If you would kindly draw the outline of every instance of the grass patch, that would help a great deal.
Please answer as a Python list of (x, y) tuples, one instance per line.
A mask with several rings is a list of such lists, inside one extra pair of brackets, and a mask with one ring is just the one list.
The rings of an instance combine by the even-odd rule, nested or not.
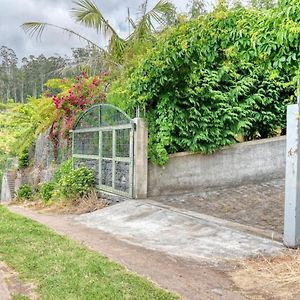
[(14, 295), (12, 298), (12, 300), (29, 300), (31, 299), (23, 295)]
[(27, 218), (9, 212), (7, 208), (0, 206), (0, 259), (5, 261), (8, 265), (18, 272), (23, 280), (35, 283), (37, 287), (36, 291), (39, 295), (41, 299), (89, 299), (166, 299), (179, 299), (178, 297), (157, 287), (150, 282), (128, 271), (123, 267), (101, 256), (96, 252), (88, 249), (71, 240), (57, 234), (40, 224)]

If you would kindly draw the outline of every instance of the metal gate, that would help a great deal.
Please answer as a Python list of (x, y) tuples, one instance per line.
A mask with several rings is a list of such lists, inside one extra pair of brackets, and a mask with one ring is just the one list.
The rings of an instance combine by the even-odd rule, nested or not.
[(79, 118), (72, 132), (72, 147), (73, 167), (77, 168), (83, 164), (95, 171), (96, 179), (96, 184), (99, 189), (113, 193), (129, 197), (133, 196), (133, 167), (134, 125), (133, 120), (126, 114), (116, 107), (108, 104), (99, 104), (92, 107), (82, 114)]

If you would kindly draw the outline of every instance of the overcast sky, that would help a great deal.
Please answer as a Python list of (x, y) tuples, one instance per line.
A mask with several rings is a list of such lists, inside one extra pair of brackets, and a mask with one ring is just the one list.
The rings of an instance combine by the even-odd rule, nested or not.
[[(64, 55), (69, 55), (72, 47), (83, 47), (84, 43), (74, 38), (70, 39), (68, 35), (53, 29), (47, 29), (44, 33), (41, 40), (27, 36), (20, 27), (22, 23), (30, 21), (40, 21), (47, 22), (70, 28), (78, 32), (99, 44), (100, 36), (91, 29), (89, 29), (74, 23), (68, 11), (73, 7), (72, 0), (0, 0), (0, 46), (4, 45), (14, 49), (19, 59), (30, 54), (37, 55), (42, 53), (48, 56), (57, 54)], [(94, 0), (104, 15), (110, 22), (123, 36), (127, 31), (126, 23), (127, 9), (129, 7), (133, 15), (136, 13), (143, 0)], [(180, 11), (184, 11), (189, 0), (171, 0)], [(158, 0), (149, 0), (149, 7), (153, 6)]]

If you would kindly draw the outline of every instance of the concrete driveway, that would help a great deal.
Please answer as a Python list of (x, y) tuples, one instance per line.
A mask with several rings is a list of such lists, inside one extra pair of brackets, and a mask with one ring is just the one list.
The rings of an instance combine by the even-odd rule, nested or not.
[[(199, 214), (164, 206), (156, 202), (129, 200), (92, 213), (79, 216), (50, 214), (46, 212), (39, 212), (20, 207), (11, 206), (10, 210), (39, 222), (68, 237), (127, 267), (131, 271), (137, 273), (154, 282), (161, 287), (176, 293), (184, 299), (195, 300), (203, 299), (212, 300), (245, 300), (244, 290), (233, 281), (231, 272), (238, 266), (238, 262), (230, 260), (254, 255), (260, 252), (269, 253), (279, 252), (283, 248), (280, 243), (248, 233), (234, 223)], [(256, 291), (253, 299), (257, 299), (258, 293), (264, 297), (263, 291)]]
[(181, 257), (188, 258), (203, 262), (217, 263), (221, 261), (235, 259), (243, 258), (256, 255), (260, 253), (269, 254), (275, 253), (280, 251), (284, 248), (279, 242), (242, 231), (238, 226), (229, 226), (229, 222), (212, 217), (180, 210), (172, 209), (154, 202), (141, 200), (127, 200), (120, 203), (95, 212), (74, 217), (75, 221), (92, 228), (101, 230), (113, 235), (117, 238), (132, 244), (141, 246), (145, 248)]

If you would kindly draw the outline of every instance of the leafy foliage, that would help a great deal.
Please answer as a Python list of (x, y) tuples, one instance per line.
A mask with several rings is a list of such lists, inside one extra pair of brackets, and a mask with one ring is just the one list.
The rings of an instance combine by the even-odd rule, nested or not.
[(106, 100), (105, 90), (106, 86), (106, 76), (104, 73), (99, 76), (88, 77), (87, 73), (83, 73), (75, 78), (61, 79), (51, 79), (46, 84), (47, 89), (42, 97), (38, 98), (29, 97), (28, 102), (24, 104), (10, 104), (2, 105), (2, 110), (0, 114), (0, 151), (7, 154), (19, 156), (21, 164), (20, 167), (25, 167), (29, 165), (28, 157), (23, 156), (29, 148), (33, 146), (38, 135), (44, 132), (50, 128), (49, 138), (53, 146), (53, 156), (56, 161), (58, 157), (58, 145), (61, 138), (65, 139), (70, 143), (69, 130), (73, 128), (74, 122), (77, 116), (92, 105), (96, 103), (100, 103)]
[[(99, 76), (89, 77), (85, 72), (81, 75), (76, 77), (75, 80), (70, 79), (56, 80), (50, 80), (47, 84), (48, 87), (55, 87), (61, 89), (59, 93), (53, 96), (53, 100), (55, 107), (55, 119), (52, 133), (56, 135), (61, 134), (64, 138), (68, 138), (69, 132), (73, 128), (76, 116), (94, 104), (105, 102), (106, 97), (104, 92), (105, 86), (105, 76)], [(63, 84), (63, 86), (60, 84), (56, 85), (60, 80)]]
[(95, 181), (95, 175), (93, 171), (89, 169), (84, 166), (81, 166), (81, 167), (74, 170), (69, 174), (66, 175), (62, 177), (59, 183), (60, 187), (61, 188), (59, 188), (62, 194), (65, 198), (69, 198), (82, 197), (86, 195), (91, 192), (92, 189)]
[(237, 8), (229, 11), (221, 0), (214, 12), (199, 17), (168, 31), (160, 39), (157, 46), (140, 60), (139, 66), (127, 69), (121, 80), (115, 82), (108, 98), (109, 102), (122, 103), (127, 111), (131, 111), (139, 105), (147, 116), (150, 134), (149, 141), (150, 159), (161, 165), (167, 161), (169, 153), (181, 151), (198, 151), (202, 153), (210, 153), (226, 145), (234, 144), (237, 140), (269, 137), (285, 131), (285, 104), (295, 101), (294, 88), (299, 77), (299, 65), (300, 5), (298, 1), (280, 1), (277, 7), (270, 9), (253, 9)]
[(54, 120), (54, 106), (51, 99), (44, 96), (38, 99), (32, 98), (29, 99), (28, 103), (22, 104), (16, 104), (8, 106), (8, 108), (0, 114), (0, 126), (1, 130), (0, 135), (0, 150), (7, 154), (21, 155), (25, 151), (27, 151), (34, 143), (38, 135), (48, 129)]
[(45, 202), (49, 201), (52, 197), (55, 189), (55, 184), (51, 182), (45, 182), (41, 187), (39, 193), (41, 197)]
[(82, 74), (74, 79), (51, 80), (46, 84), (49, 89), (48, 95), (51, 96), (51, 91), (56, 90), (52, 98), (55, 108), (54, 119), (50, 129), (49, 139), (52, 143), (54, 160), (57, 161), (58, 157), (58, 150), (59, 138), (61, 137), (67, 141), (70, 146), (71, 139), (69, 134), (74, 125), (76, 119), (81, 113), (94, 104), (101, 103), (106, 101), (105, 89), (106, 85), (106, 74), (101, 74), (101, 76), (97, 76), (89, 77), (84, 71)]
[(59, 165), (55, 171), (53, 178), (53, 182), (57, 184), (58, 184), (63, 177), (71, 173), (73, 169), (72, 164), (72, 159), (68, 159)]
[(31, 198), (33, 195), (32, 189), (30, 185), (26, 184), (25, 184), (21, 186), (17, 192), (16, 197), (18, 198), (16, 199), (23, 200), (27, 200), (31, 199)]
[(24, 149), (20, 155), (19, 154), (18, 160), (19, 164), (19, 168), (25, 168), (29, 166), (29, 156), (28, 149)]
[(95, 175), (93, 171), (83, 166), (79, 168), (74, 170), (72, 166), (72, 161), (73, 160), (69, 159), (58, 166), (54, 174), (53, 180), (51, 182), (45, 183), (41, 186), (39, 193), (42, 199), (47, 202), (51, 199), (55, 201), (62, 200), (74, 199), (84, 197), (90, 193), (94, 185), (95, 179)]
[[(47, 202), (51, 199), (55, 200), (59, 200), (61, 196), (60, 188), (61, 188), (60, 182), (65, 176), (69, 176), (73, 172), (72, 161), (70, 158), (62, 163), (56, 168), (52, 181), (50, 182), (43, 183), (39, 190), (39, 194), (43, 201)], [(53, 199), (56, 197), (58, 199)]]

